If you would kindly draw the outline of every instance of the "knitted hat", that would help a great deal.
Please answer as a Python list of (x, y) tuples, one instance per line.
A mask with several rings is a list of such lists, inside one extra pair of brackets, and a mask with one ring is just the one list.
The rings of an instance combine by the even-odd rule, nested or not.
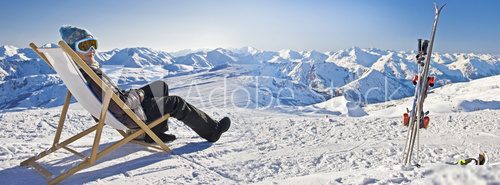
[(76, 27), (68, 25), (63, 25), (59, 30), (61, 36), (64, 41), (74, 50), (75, 50), (75, 45), (74, 47), (75, 42), (76, 42), (85, 38), (88, 36), (93, 36), (89, 31), (83, 28)]

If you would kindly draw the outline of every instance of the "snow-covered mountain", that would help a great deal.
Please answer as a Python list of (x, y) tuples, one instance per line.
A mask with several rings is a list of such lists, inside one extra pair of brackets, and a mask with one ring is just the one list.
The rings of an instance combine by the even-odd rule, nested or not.
[(4, 58), (13, 56), (17, 54), (18, 53), (17, 50), (19, 49), (13, 46), (5, 45), (6, 46), (1, 46), (0, 49), (0, 59), (4, 59)]
[(459, 54), (454, 57), (455, 58), (454, 62), (447, 65), (450, 69), (457, 69), (462, 73), (465, 78), (470, 79), (475, 79), (498, 74), (498, 70), (500, 69), (500, 63), (498, 62), (498, 58), (491, 55), (486, 55), (464, 54)]
[(177, 57), (183, 56), (189, 54), (203, 51), (207, 52), (213, 49), (203, 48), (205, 49), (194, 49), (196, 50), (190, 49), (186, 49), (170, 52), (169, 52), (172, 56)]
[(362, 49), (358, 47), (352, 47), (352, 48), (329, 53), (329, 58), (326, 60), (337, 63), (341, 66), (354, 70), (359, 68), (360, 66), (370, 68), (382, 55), (387, 55), (389, 52), (376, 49)]
[(162, 65), (168, 65), (173, 63), (173, 56), (166, 52), (155, 50), (148, 48), (138, 47), (140, 48), (128, 48), (117, 50), (115, 50), (114, 54), (107, 60), (102, 63), (104, 65), (120, 65), (124, 67), (138, 68), (142, 68), (147, 66)]
[(201, 51), (189, 54), (175, 58), (175, 64), (181, 64), (191, 66), (194, 68), (205, 68), (210, 69), (219, 66), (223, 65), (236, 64), (252, 64), (256, 62), (255, 60), (256, 56), (261, 52), (256, 50), (254, 51), (249, 50), (244, 52), (243, 49), (234, 51), (229, 50), (220, 48), (217, 49), (209, 51)]
[(227, 64), (231, 62), (235, 62), (233, 58), (229, 56), (224, 54), (222, 51), (215, 50), (213, 51), (206, 52), (202, 51), (198, 52), (189, 54), (184, 56), (177, 57), (176, 59), (176, 63), (185, 65), (190, 66), (194, 68), (212, 68), (219, 65)]
[[(382, 50), (374, 48), (365, 49), (354, 47), (343, 50), (322, 53), (317, 51), (295, 51), (287, 49), (276, 51), (265, 51), (250, 47), (227, 49), (219, 48), (207, 51), (199, 51), (175, 57), (169, 53), (148, 48), (133, 48), (117, 49), (97, 53), (97, 60), (106, 68), (106, 72), (124, 88), (134, 87), (151, 81), (180, 75), (201, 74), (227, 76), (229, 80), (244, 79), (262, 79), (261, 81), (251, 80), (246, 82), (259, 83), (252, 86), (276, 90), (285, 89), (299, 96), (294, 101), (284, 100), (284, 105), (307, 105), (319, 103), (334, 97), (343, 96), (350, 102), (355, 102), (361, 106), (368, 104), (407, 97), (413, 95), (414, 87), (409, 81), (418, 70), (414, 59), (416, 54), (412, 51), (402, 51)], [(437, 87), (451, 83), (468, 81), (479, 78), (500, 74), (500, 57), (487, 54), (460, 53), (456, 54), (441, 53), (433, 53), (430, 73), (437, 77)], [(54, 80), (46, 75), (55, 73), (29, 48), (18, 48), (11, 46), (1, 46), (0, 51), (0, 88), (7, 92), (11, 89), (30, 89), (31, 83), (13, 83), (7, 81), (20, 79), (35, 75), (41, 79)], [(0, 99), (0, 107), (7, 108), (22, 104), (11, 102), (22, 101), (17, 97), (7, 97)], [(37, 106), (49, 101), (49, 96), (44, 98), (35, 93), (38, 98), (32, 98), (33, 106)], [(56, 95), (56, 99), (64, 99), (64, 92)], [(233, 66), (230, 70), (215, 71)], [(47, 86), (44, 88), (54, 88), (57, 86)], [(267, 96), (265, 92), (261, 91), (263, 96)], [(54, 47), (53, 44), (46, 47)]]
[[(42, 59), (38, 57), (36, 53), (29, 48), (17, 48), (13, 46), (0, 46), (0, 80), (17, 78), (26, 76), (44, 74), (53, 74), (54, 72)], [(51, 47), (48, 44), (47, 47)]]
[(40, 75), (31, 75), (7, 80), (0, 83), (0, 109), (5, 109), (18, 107), (21, 108), (32, 108), (51, 107), (61, 105), (64, 103), (64, 97), (67, 91), (61, 79), (55, 74), (44, 74)]

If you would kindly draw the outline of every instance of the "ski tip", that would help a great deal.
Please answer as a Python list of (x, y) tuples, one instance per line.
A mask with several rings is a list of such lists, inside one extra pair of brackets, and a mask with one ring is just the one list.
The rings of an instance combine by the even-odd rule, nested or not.
[(446, 3), (444, 4), (439, 8), (439, 12), (443, 11), (442, 10), (446, 5)]
[(446, 3), (441, 6), (438, 5), (436, 1), (434, 4), (435, 8), (435, 13), (438, 14), (439, 14), (446, 5)]

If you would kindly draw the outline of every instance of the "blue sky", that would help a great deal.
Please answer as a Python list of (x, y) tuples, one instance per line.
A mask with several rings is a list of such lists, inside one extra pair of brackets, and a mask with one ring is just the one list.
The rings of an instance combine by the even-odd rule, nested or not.
[[(265, 50), (274, 50), (285, 49), (331, 51), (358, 46), (362, 48), (374, 47), (382, 49), (411, 50), (416, 49), (416, 38), (429, 38), (433, 19), (433, 1), (428, 0), (410, 1), (388, 0), (351, 0), (347, 1), (323, 0), (247, 0), (188, 0), (168, 1), (152, 0), (142, 1), (120, 0), (94, 1), (60, 1), (52, 0), (38, 1), (13, 0), (0, 2), (0, 45), (12, 45), (26, 48), (29, 42), (46, 43), (60, 40), (58, 30), (61, 25), (68, 24), (87, 28), (99, 39), (101, 49), (106, 50), (118, 48), (143, 46), (168, 51), (175, 51), (183, 49), (214, 48), (220, 47), (227, 48), (250, 46)], [(500, 1), (476, 1), (454, 0), (448, 3), (442, 14), (436, 39), (435, 52), (471, 52), (500, 54), (500, 14), (496, 13), (500, 7)]]

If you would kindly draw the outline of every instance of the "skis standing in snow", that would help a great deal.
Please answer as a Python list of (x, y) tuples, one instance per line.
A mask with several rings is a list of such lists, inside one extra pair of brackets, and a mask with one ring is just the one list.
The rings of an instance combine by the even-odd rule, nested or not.
[[(418, 75), (415, 75), (413, 82), (416, 86), (415, 94), (415, 98), (413, 102), (412, 110), (404, 114), (403, 123), (405, 126), (409, 126), (409, 130), (405, 147), (403, 155), (403, 165), (407, 165), (411, 163), (412, 155), (414, 151), (415, 142), (418, 142), (418, 133), (420, 128), (427, 128), (430, 120), (427, 115), (428, 111), (424, 113), (423, 108), (423, 104), (427, 95), (428, 88), (434, 86), (434, 77), (428, 76), (429, 68), (435, 36), (438, 21), (440, 13), (444, 6), (439, 7), (436, 3), (435, 5), (435, 14), (433, 28), (430, 41), (426, 40), (423, 42), (419, 38), (418, 47), (419, 52), (417, 55), (418, 71)], [(418, 149), (418, 143), (417, 146)]]

